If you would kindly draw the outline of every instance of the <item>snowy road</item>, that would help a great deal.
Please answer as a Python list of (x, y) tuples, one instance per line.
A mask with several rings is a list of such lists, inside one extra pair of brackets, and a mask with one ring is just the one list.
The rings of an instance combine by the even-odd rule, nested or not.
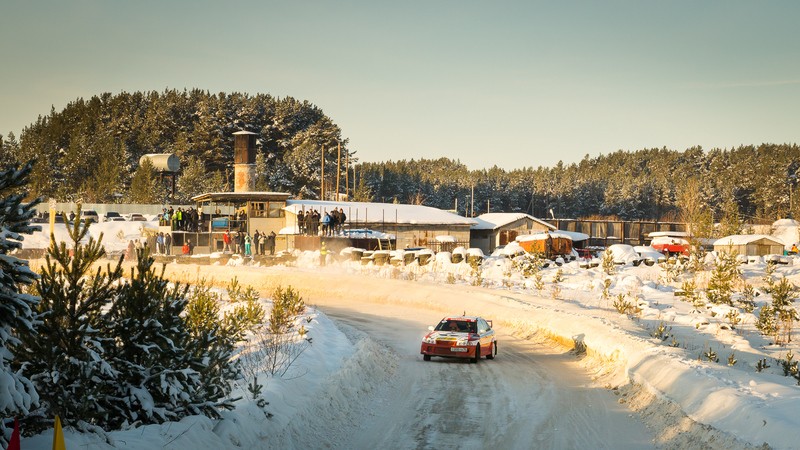
[(493, 361), (483, 359), (475, 366), (465, 361), (437, 358), (425, 363), (419, 354), (420, 338), (426, 328), (440, 319), (442, 314), (421, 309), (357, 301), (355, 295), (344, 305), (323, 306), (322, 310), (332, 318), (365, 332), (397, 354), (397, 367), (389, 388), (369, 400), (371, 406), (364, 422), (354, 425), (347, 442), (338, 443), (343, 447), (362, 448), (483, 448), (623, 449), (653, 448), (652, 439), (643, 425), (617, 402), (617, 398), (611, 391), (587, 387), (590, 381), (575, 362), (575, 355), (557, 353), (547, 347), (513, 337), (499, 329), (499, 356)]
[[(362, 393), (342, 416), (351, 418), (332, 425), (329, 418), (302, 417), (303, 428), (318, 430), (309, 437), (297, 432), (292, 433), (292, 446), (307, 445), (320, 447), (319, 438), (323, 438), (328, 448), (474, 448), (633, 449), (654, 447), (652, 434), (619, 400), (613, 391), (595, 386), (574, 354), (538, 342), (513, 335), (508, 324), (537, 312), (502, 293), (460, 286), (436, 285), (306, 269), (285, 269), (170, 265), (168, 270), (177, 279), (192, 280), (199, 278), (217, 279), (231, 272), (243, 283), (252, 285), (266, 295), (278, 284), (295, 286), (304, 296), (307, 304), (316, 306), (336, 321), (365, 333), (393, 354), (391, 367), (380, 367), (392, 373), (378, 387)], [(463, 311), (495, 319), (499, 345), (498, 357), (492, 361), (483, 359), (476, 365), (462, 361), (437, 358), (425, 363), (419, 353), (420, 342), (428, 327), (447, 314), (459, 314)]]

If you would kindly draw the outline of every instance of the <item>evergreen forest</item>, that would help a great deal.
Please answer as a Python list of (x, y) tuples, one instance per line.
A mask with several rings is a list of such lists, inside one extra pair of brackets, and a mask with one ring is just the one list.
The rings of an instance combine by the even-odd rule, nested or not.
[[(733, 211), (746, 222), (768, 222), (798, 212), (794, 196), (800, 159), (800, 148), (795, 144), (760, 144), (707, 150), (697, 147), (681, 150), (660, 148), (620, 151), (592, 157), (587, 154), (580, 162), (546, 167), (536, 166), (536, 156), (548, 149), (530, 149), (528, 159), (520, 159), (520, 167), (510, 171), (496, 167), (472, 170), (457, 160), (446, 158), (361, 163), (334, 121), (312, 103), (288, 97), (278, 98), (266, 94), (216, 93), (195, 89), (109, 94), (74, 100), (61, 111), (52, 110), (24, 129), (18, 139), (12, 132), (0, 137), (0, 165), (19, 164), (33, 158), (36, 162), (30, 177), (30, 196), (91, 203), (186, 203), (196, 193), (230, 190), (233, 173), (233, 132), (244, 130), (258, 133), (256, 189), (291, 193), (297, 198), (319, 198), (324, 154), (326, 194), (335, 191), (338, 161), (340, 192), (347, 192), (352, 200), (422, 204), (469, 215), (487, 212), (525, 212), (540, 217), (576, 218), (613, 217), (629, 220), (678, 220), (687, 200), (698, 203), (717, 220)], [(152, 165), (139, 163), (141, 155), (153, 153), (175, 153), (182, 161), (175, 196), (160, 181)]]

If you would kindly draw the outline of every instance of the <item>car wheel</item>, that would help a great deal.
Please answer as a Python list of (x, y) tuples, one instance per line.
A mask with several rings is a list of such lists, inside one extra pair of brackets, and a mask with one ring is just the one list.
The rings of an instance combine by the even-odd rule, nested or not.
[(486, 358), (490, 360), (494, 359), (494, 358), (497, 353), (497, 343), (496, 341), (492, 343), (492, 346), (490, 351), (489, 354), (487, 354)]
[(423, 356), (423, 360), (426, 361), (431, 361), (431, 355), (426, 354), (424, 355)]
[(477, 363), (480, 359), (480, 345), (477, 345), (476, 347), (475, 356), (471, 359), (471, 363)]

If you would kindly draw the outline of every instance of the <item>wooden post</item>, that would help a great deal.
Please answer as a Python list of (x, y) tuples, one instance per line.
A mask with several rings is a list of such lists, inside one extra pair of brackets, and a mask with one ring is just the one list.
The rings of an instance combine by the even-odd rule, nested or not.
[(321, 158), (321, 183), (320, 196), (320, 200), (324, 200), (324, 170), (324, 161), (325, 163), (324, 156), (324, 148), (323, 146), (321, 153), (322, 157)]
[(336, 197), (333, 201), (339, 201), (340, 185), (339, 186), (340, 180), (340, 173), (341, 151), (341, 144), (339, 141), (337, 144), (337, 169), (336, 192)]

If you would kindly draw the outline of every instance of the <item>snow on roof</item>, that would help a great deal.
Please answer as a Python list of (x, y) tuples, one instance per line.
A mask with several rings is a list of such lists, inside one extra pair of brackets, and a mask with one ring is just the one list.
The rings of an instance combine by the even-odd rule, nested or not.
[[(574, 241), (582, 241), (587, 240), (589, 239), (589, 235), (584, 233), (576, 232), (572, 231), (558, 230), (556, 233), (565, 235), (570, 238)], [(551, 234), (553, 234), (552, 231)]]
[(538, 233), (526, 235), (521, 235), (517, 236), (515, 240), (519, 242), (531, 241), (538, 240), (544, 240), (548, 238), (564, 238), (572, 240), (572, 237), (560, 231), (556, 232), (544, 233)]
[(765, 239), (777, 245), (783, 246), (785, 244), (772, 236), (754, 234), (756, 235), (732, 235), (717, 239), (714, 243), (715, 246), (720, 245), (745, 245), (763, 239)]
[(341, 208), (347, 216), (347, 221), (374, 223), (388, 222), (405, 224), (468, 225), (476, 224), (475, 220), (435, 208), (419, 205), (355, 202), (340, 202), (313, 200), (288, 200), (284, 210), (293, 214), (304, 210), (315, 209), (322, 214), (331, 211), (335, 208)]
[(531, 220), (547, 227), (550, 229), (555, 230), (555, 226), (549, 223), (524, 213), (486, 213), (474, 218), (477, 223), (471, 227), (471, 229), (480, 230), (493, 230), (521, 219), (527, 218)]
[(280, 229), (277, 234), (282, 235), (294, 235), (299, 234), (299, 232), (296, 226), (287, 226)]
[(662, 237), (688, 237), (690, 236), (688, 232), (680, 231), (655, 231), (648, 234), (649, 238)]
[(395, 239), (396, 237), (394, 234), (381, 232), (381, 231), (366, 229), (351, 229), (349, 230), (344, 230), (344, 235), (350, 238), (355, 239)]

